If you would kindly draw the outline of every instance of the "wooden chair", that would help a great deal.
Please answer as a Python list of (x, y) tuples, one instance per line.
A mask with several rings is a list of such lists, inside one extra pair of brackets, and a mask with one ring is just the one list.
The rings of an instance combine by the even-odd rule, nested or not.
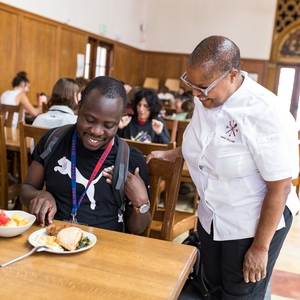
[[(153, 219), (150, 225), (144, 232), (143, 235), (148, 237), (152, 237), (164, 240), (173, 241), (173, 235), (176, 211), (175, 210), (178, 196), (181, 174), (183, 163), (183, 158), (176, 158), (176, 161), (169, 161), (158, 159), (152, 159), (148, 164), (148, 171), (150, 188), (151, 200), (150, 212)], [(161, 181), (165, 181), (165, 190), (167, 191), (165, 199), (165, 204), (163, 208), (158, 206), (161, 197), (160, 185)]]
[[(174, 233), (177, 235), (181, 234), (187, 230), (194, 231), (196, 231), (197, 227), (197, 209), (199, 197), (196, 187), (195, 188), (193, 203), (193, 208), (192, 213), (185, 212), (181, 212), (177, 214), (177, 222), (182, 224), (182, 228), (176, 232)], [(177, 145), (178, 147), (182, 145), (183, 138), (183, 134), (186, 128), (189, 123), (188, 121), (178, 120), (177, 131)], [(194, 185), (188, 169), (186, 163), (184, 162), (181, 179), (181, 182), (187, 183), (191, 183)]]
[(12, 105), (0, 104), (0, 115), (4, 115), (5, 117), (5, 126), (8, 127), (12, 127), (13, 123), (13, 121), (14, 113), (18, 113), (18, 118), (17, 127), (18, 129), (19, 122), (22, 120), (23, 116), (24, 108), (22, 104), (16, 105)]
[(4, 126), (5, 120), (5, 116), (0, 115), (0, 145), (1, 143), (0, 152), (0, 179), (1, 177), (0, 186), (0, 192), (1, 196), (0, 201), (0, 208), (7, 210), (8, 208), (8, 200), (14, 200), (18, 197), (20, 193), (21, 183), (19, 179), (11, 175), (8, 171), (8, 167), (6, 147)]
[(32, 139), (34, 140), (34, 147), (35, 147), (40, 139), (49, 129), (49, 128), (35, 126), (29, 125), (24, 122), (20, 122), (19, 128), (20, 140), (20, 149), (21, 171), (21, 179), (23, 183), (28, 171), (28, 167), (30, 163), (29, 156), (29, 150)]
[(170, 91), (174, 92), (178, 92), (180, 85), (180, 80), (178, 79), (169, 78), (167, 79), (166, 80), (164, 85), (169, 88)]
[(151, 88), (157, 91), (158, 91), (159, 87), (159, 78), (146, 77), (143, 84), (143, 88)]
[(178, 120), (176, 120), (165, 118), (164, 120), (168, 129), (171, 139), (171, 141), (176, 141), (177, 131), (178, 124)]
[[(18, 119), (16, 128), (18, 128), (19, 122), (23, 119), (24, 109), (23, 104), (15, 105), (0, 104), (0, 115), (4, 115), (4, 122), (5, 126), (10, 128), (13, 127), (13, 122), (14, 114), (18, 112)], [(19, 153), (14, 152), (10, 152), (8, 153), (9, 159), (9, 170), (8, 170), (14, 177), (18, 177), (20, 173), (19, 166), (20, 158)]]

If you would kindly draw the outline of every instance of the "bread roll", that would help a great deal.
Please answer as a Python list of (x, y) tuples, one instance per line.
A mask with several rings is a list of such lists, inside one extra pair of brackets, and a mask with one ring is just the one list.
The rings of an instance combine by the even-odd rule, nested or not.
[(76, 227), (70, 227), (60, 230), (57, 236), (56, 242), (63, 247), (68, 250), (73, 251), (75, 250), (83, 236), (83, 233), (81, 229)]

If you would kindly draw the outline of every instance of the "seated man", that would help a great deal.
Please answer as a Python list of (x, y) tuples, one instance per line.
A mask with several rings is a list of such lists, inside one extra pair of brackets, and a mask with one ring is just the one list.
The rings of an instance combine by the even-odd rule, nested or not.
[[(125, 109), (127, 96), (123, 85), (118, 81), (109, 77), (101, 76), (94, 79), (87, 85), (82, 95), (82, 99), (79, 103), (78, 119), (76, 124), (70, 126), (66, 129), (64, 134), (47, 157), (42, 160), (41, 155), (44, 151), (46, 142), (54, 129), (49, 130), (41, 139), (37, 145), (32, 155), (32, 163), (22, 186), (20, 198), (22, 203), (37, 217), (37, 222), (44, 226), (52, 223), (53, 219), (72, 221), (73, 219), (83, 224), (118, 231), (123, 231), (123, 221), (118, 214), (120, 206), (114, 196), (110, 178), (111, 168), (114, 164), (120, 140), (116, 134), (120, 120)], [(127, 180), (125, 186), (125, 193), (126, 197), (124, 219), (126, 228), (130, 233), (141, 234), (151, 221), (151, 215), (147, 209), (149, 205), (148, 178), (147, 167), (143, 155), (136, 149), (130, 148)], [(46, 191), (42, 190), (45, 183)]]

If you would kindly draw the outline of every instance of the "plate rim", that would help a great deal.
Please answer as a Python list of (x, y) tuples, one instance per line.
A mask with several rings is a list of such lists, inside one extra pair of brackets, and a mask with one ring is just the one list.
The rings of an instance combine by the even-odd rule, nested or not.
[[(81, 229), (83, 233), (84, 236), (88, 236), (88, 237), (92, 242), (92, 244), (74, 251), (57, 251), (49, 249), (47, 250), (43, 250), (46, 252), (56, 254), (73, 254), (85, 251), (91, 248), (95, 245), (97, 241), (97, 237), (92, 233), (85, 231)], [(33, 241), (37, 235), (47, 235), (46, 232), (46, 228), (42, 228), (33, 232), (32, 232), (28, 238), (28, 242), (34, 247), (36, 247), (33, 243)]]

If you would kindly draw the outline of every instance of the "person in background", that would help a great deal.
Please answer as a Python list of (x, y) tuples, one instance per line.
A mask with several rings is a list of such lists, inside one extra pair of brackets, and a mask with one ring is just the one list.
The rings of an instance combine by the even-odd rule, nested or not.
[(171, 119), (182, 120), (190, 120), (192, 116), (194, 108), (194, 104), (193, 97), (188, 94), (189, 93), (185, 93), (181, 95), (177, 95), (175, 98), (175, 107), (176, 111), (175, 112), (171, 117)]
[[(42, 113), (42, 107), (34, 107), (30, 102), (26, 95), (29, 91), (30, 85), (26, 72), (18, 72), (17, 76), (13, 79), (12, 84), (13, 89), (5, 91), (1, 96), (1, 103), (8, 105), (16, 105), (22, 104), (25, 110), (24, 113), (22, 120), (25, 121), (25, 111), (26, 111), (32, 116), (34, 117)], [(18, 117), (18, 113), (14, 113), (13, 122), (12, 128), (17, 128)]]
[[(50, 153), (51, 157), (42, 158), (41, 154), (45, 151), (45, 144), (54, 129), (50, 129), (39, 141), (32, 155), (32, 163), (29, 168), (28, 173), (21, 188), (20, 200), (37, 218), (37, 222), (43, 226), (51, 224), (53, 219), (74, 221), (75, 217), (78, 222), (87, 225), (121, 232), (123, 228), (123, 220), (128, 231), (135, 234), (141, 234), (151, 222), (148, 182), (148, 172), (144, 157), (136, 148), (130, 148), (127, 178), (125, 185), (125, 196), (126, 194), (124, 220), (120, 214), (120, 204), (114, 196), (113, 187), (109, 178), (112, 174), (120, 141), (116, 133), (121, 118), (126, 105), (127, 98), (123, 85), (113, 77), (99, 76), (90, 81), (84, 90), (79, 105), (77, 123), (66, 129), (63, 138), (59, 139)], [(42, 190), (45, 184), (46, 190)]]
[(90, 80), (83, 77), (77, 77), (75, 80), (79, 87), (78, 97), (77, 97), (79, 102), (81, 100), (81, 96), (85, 87), (86, 87)]
[(77, 120), (77, 115), (74, 113), (77, 112), (79, 87), (77, 83), (74, 79), (68, 78), (60, 78), (55, 84), (52, 90), (51, 96), (47, 104), (49, 110), (45, 113), (41, 114), (34, 119), (33, 125), (35, 126), (46, 127), (50, 128), (57, 127), (67, 124), (75, 124)]
[(240, 70), (240, 51), (236, 44), (226, 37), (218, 36), (211, 36), (201, 41), (188, 58), (187, 70), (180, 79), (192, 90), (195, 97), (195, 108), (193, 116), (185, 131), (182, 147), (167, 151), (153, 152), (147, 157), (147, 161), (154, 157), (167, 158), (184, 157), (200, 198), (198, 209), (198, 231), (201, 243), (201, 253), (205, 278), (211, 300), (240, 300), (244, 299), (263, 300), (277, 258), (292, 223), (293, 217), (299, 209), (299, 200), (292, 186), (291, 180), (298, 177), (299, 171), (298, 135), (295, 120), (288, 110), (284, 109), (278, 97), (254, 81), (244, 72)]
[(170, 137), (169, 132), (163, 119), (158, 116), (160, 112), (161, 107), (160, 102), (155, 91), (151, 89), (143, 89), (136, 93), (132, 105), (133, 112), (133, 116), (126, 115), (122, 117), (117, 134), (121, 137), (133, 140), (144, 142), (149, 142), (166, 144), (170, 142)]
[(175, 96), (179, 96), (186, 93), (186, 91), (184, 87), (180, 87)]
[(175, 103), (174, 95), (172, 94), (167, 86), (163, 86), (158, 94), (158, 97), (160, 100), (170, 102), (171, 105)]
[(182, 102), (180, 110), (181, 110), (181, 112), (176, 114), (172, 115), (171, 119), (177, 120), (181, 120), (190, 121), (190, 120), (192, 117), (194, 109), (194, 101), (190, 99), (187, 99)]

